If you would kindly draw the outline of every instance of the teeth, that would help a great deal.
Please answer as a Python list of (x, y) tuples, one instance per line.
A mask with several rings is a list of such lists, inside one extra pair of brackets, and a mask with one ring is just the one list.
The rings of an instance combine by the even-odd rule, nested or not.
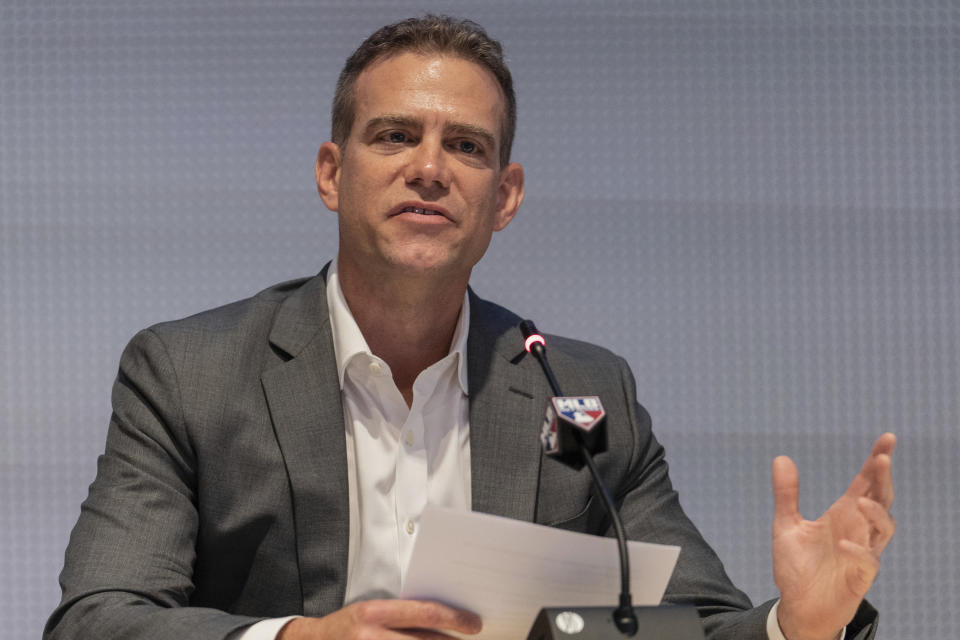
[(406, 212), (411, 212), (424, 215), (440, 215), (439, 212), (432, 210), (414, 207), (405, 207), (404, 210)]

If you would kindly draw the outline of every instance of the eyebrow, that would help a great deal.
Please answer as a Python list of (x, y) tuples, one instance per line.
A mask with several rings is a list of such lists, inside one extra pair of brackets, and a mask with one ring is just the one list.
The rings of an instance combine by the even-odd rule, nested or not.
[[(496, 138), (493, 133), (481, 126), (462, 122), (453, 122), (447, 124), (444, 128), (445, 135), (464, 135), (477, 138), (492, 152), (496, 152)], [(419, 129), (423, 126), (420, 121), (412, 117), (396, 114), (384, 114), (368, 121), (364, 128), (365, 135), (370, 135), (376, 130), (384, 126), (414, 129)]]
[(393, 114), (386, 114), (374, 118), (368, 121), (364, 128), (365, 135), (370, 135), (376, 130), (384, 126), (410, 128), (419, 128), (419, 124), (415, 119), (405, 116)]

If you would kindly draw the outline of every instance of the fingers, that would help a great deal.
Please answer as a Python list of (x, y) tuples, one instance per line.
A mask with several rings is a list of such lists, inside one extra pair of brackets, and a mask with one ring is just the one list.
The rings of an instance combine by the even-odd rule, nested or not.
[(874, 454), (877, 459), (877, 466), (876, 470), (878, 490), (874, 497), (889, 510), (894, 498), (894, 492), (892, 476), (892, 458), (897, 442), (896, 435), (888, 432), (880, 436), (874, 446)]
[(875, 443), (871, 456), (873, 460), (873, 482), (868, 495), (877, 501), (887, 509), (892, 505), (894, 498), (894, 492), (892, 476), (892, 456), (896, 446), (896, 436), (889, 432), (881, 435)]
[(886, 432), (879, 437), (876, 441), (871, 455), (877, 455), (884, 454), (891, 456), (896, 446), (897, 439), (894, 433)]
[(880, 555), (891, 539), (895, 532), (896, 526), (895, 520), (883, 506), (877, 502), (866, 498), (859, 498), (857, 504), (860, 511), (868, 521), (871, 527), (870, 544), (870, 549), (876, 557)]
[(772, 469), (772, 481), (775, 511), (774, 518), (774, 528), (795, 523), (800, 517), (798, 509), (799, 480), (796, 465), (788, 456), (779, 456), (773, 460)]
[(885, 433), (877, 439), (870, 455), (864, 463), (860, 471), (851, 483), (845, 495), (856, 498), (863, 496), (872, 498), (888, 509), (892, 505), (894, 498), (891, 457), (896, 445), (896, 436), (891, 433)]
[(412, 631), (404, 631), (401, 637), (405, 640), (410, 638), (414, 638), (418, 640), (449, 640), (455, 637), (437, 631), (423, 630), (416, 630)]
[(873, 582), (879, 569), (879, 560), (871, 551), (849, 540), (844, 539), (840, 541), (838, 546), (841, 553), (847, 560), (849, 565), (845, 573), (847, 588), (860, 599), (866, 594)]
[(891, 457), (887, 454), (880, 454), (874, 458), (874, 481), (867, 496), (872, 498), (879, 503), (886, 509), (890, 508), (894, 500), (894, 487), (892, 477), (892, 462)]
[(478, 633), (482, 626), (480, 618), (475, 614), (436, 602), (404, 600), (375, 600), (355, 603), (321, 618), (300, 617), (292, 620), (282, 628), (278, 640), (318, 640), (322, 639), (343, 640), (374, 637), (384, 640), (407, 640), (414, 638), (433, 640), (451, 638), (441, 631), (452, 631), (470, 635)]
[(363, 622), (393, 629), (413, 629), (453, 631), (468, 634), (476, 634), (482, 629), (482, 622), (476, 614), (432, 601), (394, 600), (380, 600), (357, 603), (356, 616)]
[[(377, 627), (377, 631), (372, 635), (358, 634), (357, 638), (375, 638), (379, 640), (449, 640), (455, 637), (438, 631), (426, 630), (411, 630), (403, 629), (399, 630)], [(330, 640), (346, 640), (341, 636), (334, 636)], [(319, 640), (314, 637), (309, 640)]]

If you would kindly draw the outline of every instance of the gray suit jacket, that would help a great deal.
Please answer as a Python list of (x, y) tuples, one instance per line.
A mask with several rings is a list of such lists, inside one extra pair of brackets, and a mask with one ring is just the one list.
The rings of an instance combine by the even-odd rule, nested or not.
[[(342, 607), (346, 580), (349, 519), (344, 421), (326, 302), (324, 274), (278, 285), (251, 298), (179, 321), (157, 325), (136, 335), (124, 352), (113, 392), (113, 408), (106, 447), (70, 542), (61, 579), (64, 597), (46, 625), (46, 638), (221, 638), (262, 618), (294, 614), (323, 615)], [(537, 430), (551, 393), (535, 360), (524, 355), (517, 315), (472, 295), (468, 349), (473, 510), (602, 535), (610, 528), (599, 500), (593, 498), (588, 470), (575, 471), (541, 455)], [(698, 605), (711, 638), (765, 638), (764, 625), (770, 602), (755, 609), (728, 579), (720, 562), (682, 510), (668, 477), (663, 450), (651, 432), (649, 414), (636, 402), (633, 378), (625, 362), (610, 352), (582, 342), (552, 338), (550, 360), (567, 394), (599, 394), (608, 413), (609, 450), (597, 457), (598, 468), (616, 496), (630, 538), (679, 545), (683, 548), (665, 600)]]

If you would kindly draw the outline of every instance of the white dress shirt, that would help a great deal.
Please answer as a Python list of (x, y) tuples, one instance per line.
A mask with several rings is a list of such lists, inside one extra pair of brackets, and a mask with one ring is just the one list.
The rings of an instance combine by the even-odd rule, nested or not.
[(327, 298), (340, 384), (342, 388), (348, 458), (348, 475), (351, 513), (350, 544), (345, 604), (364, 599), (397, 597), (400, 590), (419, 528), (420, 516), (427, 504), (470, 511), (470, 461), (466, 359), (466, 344), (469, 327), (469, 301), (466, 293), (448, 354), (421, 372), (414, 381), (412, 405), (408, 407), (395, 383), (387, 362), (372, 354), (352, 315), (340, 287), (334, 261), (327, 275)]

